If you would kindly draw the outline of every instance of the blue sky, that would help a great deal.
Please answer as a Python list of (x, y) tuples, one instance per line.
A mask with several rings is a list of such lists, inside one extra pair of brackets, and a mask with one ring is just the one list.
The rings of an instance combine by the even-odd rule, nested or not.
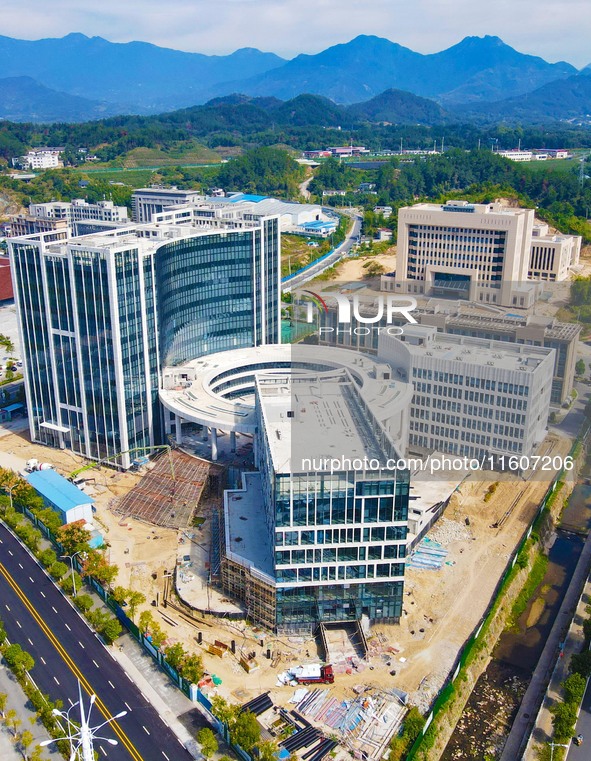
[(362, 33), (379, 35), (423, 53), (434, 52), (451, 46), (467, 35), (495, 34), (522, 52), (538, 55), (550, 61), (566, 60), (579, 68), (591, 62), (591, 3), (587, 0), (495, 0), (494, 4), (469, 0), (302, 0), (123, 0), (102, 0), (98, 3), (84, 3), (79, 0), (52, 0), (51, 4), (36, 0), (0, 0), (1, 34), (26, 39), (62, 36), (72, 31), (101, 36), (116, 42), (139, 40), (188, 51), (225, 54), (241, 47), (257, 47), (289, 58), (300, 52), (313, 53)]

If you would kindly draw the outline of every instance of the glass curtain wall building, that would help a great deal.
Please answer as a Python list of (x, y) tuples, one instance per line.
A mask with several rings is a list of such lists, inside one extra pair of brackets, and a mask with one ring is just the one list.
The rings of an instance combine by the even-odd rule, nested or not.
[(126, 469), (142, 449), (162, 442), (161, 414), (158, 399), (161, 359), (169, 365), (216, 351), (279, 341), (279, 244), (278, 219), (269, 217), (238, 231), (205, 231), (187, 227), (147, 225), (83, 237), (52, 244), (41, 235), (9, 241), (14, 289), (23, 349), (24, 370), (32, 441), (69, 449), (89, 458), (110, 461)]

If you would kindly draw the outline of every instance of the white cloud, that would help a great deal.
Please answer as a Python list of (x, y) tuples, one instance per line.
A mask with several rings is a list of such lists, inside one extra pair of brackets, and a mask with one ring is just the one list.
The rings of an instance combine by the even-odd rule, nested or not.
[(435, 52), (455, 44), (467, 35), (495, 34), (520, 51), (538, 55), (550, 61), (567, 60), (578, 67), (590, 63), (591, 7), (587, 0), (497, 0), (494, 4), (478, 3), (473, 0), (415, 0), (414, 4), (405, 0), (223, 0), (126, 0), (101, 0), (100, 4), (86, 5), (77, 0), (56, 0), (49, 6), (36, 0), (0, 0), (3, 35), (30, 39), (63, 35), (71, 30), (101, 36), (113, 41), (142, 40), (173, 48), (206, 53), (228, 53), (240, 47), (256, 47), (290, 57), (300, 52), (317, 52), (331, 45), (347, 41), (358, 34), (376, 34), (424, 53)]

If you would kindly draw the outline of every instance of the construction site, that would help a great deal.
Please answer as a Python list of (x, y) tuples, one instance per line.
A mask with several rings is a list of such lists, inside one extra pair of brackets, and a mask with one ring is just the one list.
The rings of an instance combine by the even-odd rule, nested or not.
[[(108, 561), (118, 566), (117, 584), (146, 594), (146, 605), (167, 635), (166, 646), (179, 642), (202, 655), (206, 674), (200, 686), (210, 697), (216, 694), (242, 705), (264, 694), (272, 703), (259, 715), (263, 726), (273, 738), (296, 734), (283, 725), (295, 722), (301, 730), (315, 730), (299, 738), (314, 741), (293, 749), (306, 761), (314, 761), (314, 755), (338, 737), (338, 753), (366, 759), (379, 759), (410, 704), (426, 713), (453, 668), (459, 650), (477, 626), (517, 543), (528, 527), (547, 488), (547, 481), (500, 474), (471, 474), (453, 494), (444, 513), (407, 558), (403, 616), (399, 625), (320, 626), (313, 637), (279, 637), (246, 621), (244, 607), (223, 593), (216, 580), (219, 569), (220, 506), (224, 468), (176, 450), (134, 473), (96, 467), (85, 471), (84, 489), (95, 499), (95, 519), (108, 545)], [(64, 476), (88, 464), (68, 451), (51, 450), (31, 443), (23, 431), (3, 430), (0, 439), (0, 466), (21, 470), (27, 458), (49, 461)], [(331, 664), (335, 681), (304, 685), (281, 675), (322, 663)], [(570, 443), (551, 433), (545, 446), (555, 454), (567, 454)]]

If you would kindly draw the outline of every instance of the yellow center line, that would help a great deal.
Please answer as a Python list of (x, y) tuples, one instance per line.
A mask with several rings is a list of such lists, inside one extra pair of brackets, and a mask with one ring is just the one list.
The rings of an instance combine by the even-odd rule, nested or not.
[[(96, 694), (89, 683), (43, 619), (38, 613), (4, 566), (0, 562), (0, 572), (25, 606), (31, 615), (72, 672), (80, 681), (89, 695)], [(135, 761), (143, 761), (143, 758), (116, 721), (110, 723), (117, 736)], [(105, 719), (110, 718), (111, 714), (97, 695), (95, 702)]]

